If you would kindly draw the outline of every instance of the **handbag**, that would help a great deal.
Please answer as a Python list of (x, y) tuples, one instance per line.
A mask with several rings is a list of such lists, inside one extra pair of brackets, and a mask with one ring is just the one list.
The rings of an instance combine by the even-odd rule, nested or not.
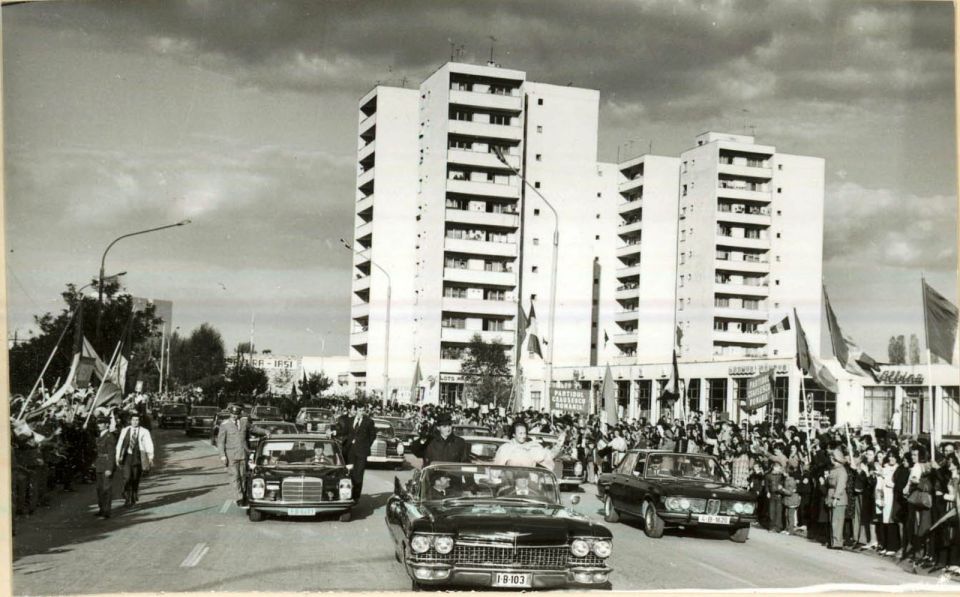
[(907, 498), (908, 503), (922, 509), (930, 509), (932, 506), (932, 495), (928, 492), (917, 490), (912, 491)]

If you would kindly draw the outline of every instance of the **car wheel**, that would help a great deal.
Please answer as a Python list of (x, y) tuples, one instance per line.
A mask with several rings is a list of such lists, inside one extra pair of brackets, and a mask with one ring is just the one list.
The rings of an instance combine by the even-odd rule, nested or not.
[(614, 523), (619, 522), (620, 517), (613, 504), (612, 499), (609, 495), (607, 495), (604, 502), (604, 521)]
[(350, 522), (352, 518), (352, 514), (351, 510), (348, 510), (340, 514), (339, 519), (340, 522)]
[(648, 503), (644, 514), (644, 531), (647, 536), (651, 538), (658, 538), (662, 537), (664, 530), (664, 520), (657, 515), (655, 507)]
[(251, 522), (259, 522), (263, 520), (265, 516), (263, 512), (250, 507), (248, 510), (248, 517)]
[(750, 527), (742, 527), (730, 532), (730, 539), (734, 542), (741, 543), (745, 543), (748, 539)]
[(411, 580), (411, 591), (414, 592), (418, 592), (422, 591), (422, 586), (415, 580)]

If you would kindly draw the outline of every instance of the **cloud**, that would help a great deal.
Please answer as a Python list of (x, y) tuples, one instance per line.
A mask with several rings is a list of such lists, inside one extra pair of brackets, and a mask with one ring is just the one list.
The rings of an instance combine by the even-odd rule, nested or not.
[(824, 253), (826, 260), (833, 265), (859, 265), (865, 267), (881, 266), (931, 271), (949, 271), (957, 269), (956, 232), (957, 210), (955, 197), (902, 195), (883, 189), (869, 189), (850, 181), (831, 185), (826, 192)]

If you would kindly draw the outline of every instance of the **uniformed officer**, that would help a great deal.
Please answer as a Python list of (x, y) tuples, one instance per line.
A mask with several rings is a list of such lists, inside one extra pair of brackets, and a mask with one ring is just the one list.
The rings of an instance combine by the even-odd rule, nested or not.
[(436, 462), (470, 462), (470, 454), (468, 445), (462, 438), (453, 434), (452, 417), (447, 413), (442, 413), (437, 417), (436, 431), (429, 439), (423, 454), (423, 467)]
[(103, 518), (110, 518), (111, 514), (112, 496), (113, 474), (116, 469), (116, 436), (109, 431), (110, 419), (106, 417), (97, 417), (98, 435), (96, 441), (96, 456), (95, 460), (96, 482), (98, 501), (98, 511), (96, 516)]
[(245, 493), (245, 472), (247, 449), (247, 430), (245, 424), (240, 422), (241, 408), (234, 404), (229, 411), (230, 417), (221, 424), (218, 432), (217, 447), (222, 462), (230, 476), (230, 483), (234, 490), (237, 506), (243, 505)]

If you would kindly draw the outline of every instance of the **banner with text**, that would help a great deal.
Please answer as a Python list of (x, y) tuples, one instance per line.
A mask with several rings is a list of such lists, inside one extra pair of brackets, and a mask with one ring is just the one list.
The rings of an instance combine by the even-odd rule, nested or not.
[(774, 376), (772, 371), (747, 379), (746, 397), (742, 409), (748, 412), (753, 412), (769, 404), (773, 401), (774, 384)]
[(589, 414), (590, 394), (590, 389), (568, 388), (553, 388), (551, 394), (551, 408), (570, 413), (585, 414)]

